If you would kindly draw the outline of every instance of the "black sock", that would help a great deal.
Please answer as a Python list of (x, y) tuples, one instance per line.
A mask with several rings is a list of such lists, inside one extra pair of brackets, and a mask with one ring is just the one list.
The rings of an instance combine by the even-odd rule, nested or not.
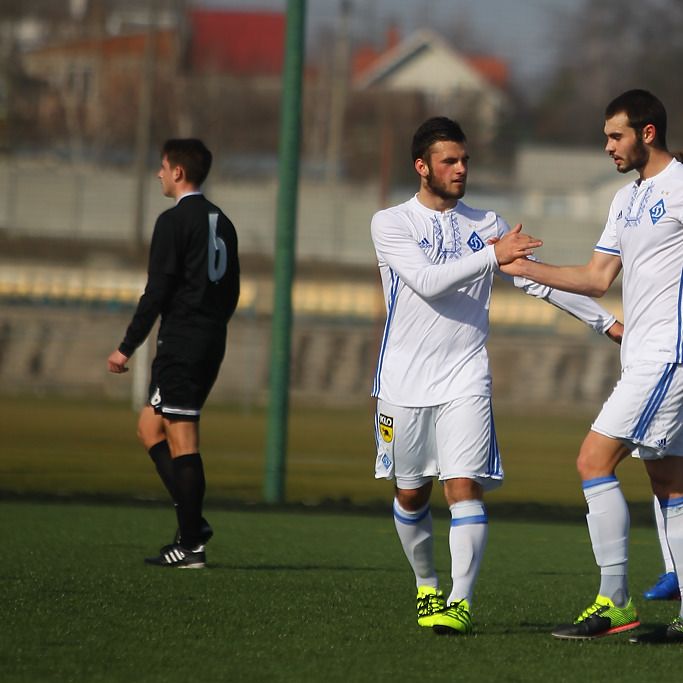
[(199, 452), (175, 457), (172, 462), (175, 476), (177, 511), (182, 545), (187, 549), (192, 549), (200, 543), (200, 531), (202, 520), (202, 507), (205, 490), (205, 479), (202, 461)]
[(173, 462), (167, 440), (162, 440), (149, 449), (149, 454), (155, 465), (160, 478), (175, 504), (177, 504), (177, 495)]

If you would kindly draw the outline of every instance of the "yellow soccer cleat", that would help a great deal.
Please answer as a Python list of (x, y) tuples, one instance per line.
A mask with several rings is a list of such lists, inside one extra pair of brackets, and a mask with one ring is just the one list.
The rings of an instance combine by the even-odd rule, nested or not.
[(466, 599), (451, 603), (446, 609), (433, 616), (432, 622), (434, 633), (441, 635), (466, 635), (471, 633), (473, 629), (469, 603)]
[(433, 626), (433, 621), (434, 615), (442, 611), (446, 608), (446, 603), (441, 591), (431, 586), (419, 586), (416, 600), (417, 606), (418, 626), (429, 627)]

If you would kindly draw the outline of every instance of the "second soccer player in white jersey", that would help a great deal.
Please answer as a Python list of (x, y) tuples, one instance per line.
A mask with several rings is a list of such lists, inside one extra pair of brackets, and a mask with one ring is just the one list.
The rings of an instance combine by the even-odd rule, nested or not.
[[(400, 541), (416, 578), (418, 624), (441, 634), (469, 634), (472, 630), (471, 610), (473, 589), (487, 539), (487, 515), (482, 493), (502, 483), (503, 473), (491, 412), (491, 382), (486, 348), (489, 304), (493, 277), (501, 265), (531, 254), (542, 242), (522, 233), (519, 225), (512, 229), (495, 212), (471, 208), (460, 201), (465, 193), (469, 158), (465, 136), (459, 124), (443, 116), (426, 120), (415, 133), (411, 150), (420, 185), (418, 193), (405, 203), (376, 213), (370, 227), (378, 259), (387, 310), (373, 393), (378, 399), (376, 417), (376, 478), (395, 479), (394, 521)], [(514, 285), (569, 312), (600, 332), (620, 342), (622, 325), (589, 298), (554, 290), (516, 277)], [(442, 482), (451, 514), (449, 538), (452, 586), (447, 596), (441, 591), (434, 563), (430, 497), (435, 476)]]
[[(577, 463), (588, 508), (588, 527), (595, 558), (602, 574), (597, 599), (572, 623), (558, 626), (552, 634), (559, 638), (592, 638), (629, 630), (640, 625), (627, 585), (629, 514), (615, 471), (619, 463), (632, 452), (643, 460), (662, 510), (666, 537), (679, 582), (683, 576), (683, 364), (683, 167), (666, 148), (667, 115), (661, 101), (645, 90), (629, 90), (613, 100), (605, 110), (606, 149), (621, 174), (635, 170), (639, 177), (618, 191), (612, 203), (606, 225), (589, 263), (583, 266), (551, 266), (522, 259), (502, 268), (514, 275), (525, 276), (565, 290), (600, 296), (606, 291), (623, 268), (624, 337), (621, 349), (622, 375), (581, 446)], [(683, 643), (683, 606), (678, 616), (666, 627), (630, 638), (634, 642)]]

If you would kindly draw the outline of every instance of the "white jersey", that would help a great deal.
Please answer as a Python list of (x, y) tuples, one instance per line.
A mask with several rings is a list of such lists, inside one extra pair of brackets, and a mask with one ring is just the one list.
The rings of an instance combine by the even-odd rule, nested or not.
[[(397, 406), (420, 407), (439, 405), (466, 396), (490, 396), (491, 386), (488, 358), (485, 347), (489, 328), (489, 307), (493, 276), (498, 267), (493, 245), (487, 245), (488, 239), (501, 237), (510, 230), (504, 220), (492, 211), (473, 209), (459, 201), (454, 208), (443, 212), (434, 211), (421, 204), (416, 196), (405, 203), (377, 212), (372, 219), (371, 232), (377, 254), (387, 310), (387, 315), (372, 395)], [(521, 278), (514, 278), (514, 283), (531, 295), (545, 299), (576, 316), (600, 332), (606, 331), (616, 319), (589, 298), (558, 291)]]
[(662, 172), (641, 182), (635, 181), (619, 190), (612, 203), (604, 231), (596, 247), (596, 251), (620, 256), (623, 266), (622, 292), (625, 330), (621, 350), (622, 367), (626, 367), (641, 361), (683, 363), (683, 309), (682, 302), (683, 280), (683, 164), (673, 160)]

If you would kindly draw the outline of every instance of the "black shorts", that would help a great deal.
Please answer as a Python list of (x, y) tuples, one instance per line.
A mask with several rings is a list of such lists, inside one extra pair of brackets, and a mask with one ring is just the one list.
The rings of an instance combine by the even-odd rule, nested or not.
[(225, 351), (225, 333), (191, 338), (176, 338), (165, 336), (157, 341), (157, 354), (152, 364), (148, 403), (154, 408), (156, 413), (168, 419), (195, 421), (199, 420), (201, 410), (217, 377)]

